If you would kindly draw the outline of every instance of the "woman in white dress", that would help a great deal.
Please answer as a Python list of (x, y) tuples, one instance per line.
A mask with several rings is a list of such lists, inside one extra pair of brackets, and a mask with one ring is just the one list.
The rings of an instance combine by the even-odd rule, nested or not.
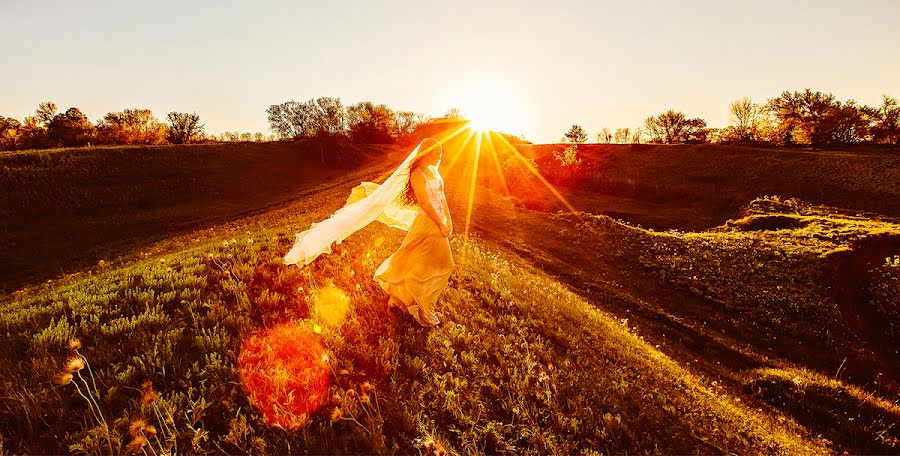
[(452, 272), (454, 264), (448, 238), (454, 232), (444, 191), (444, 184), (438, 170), (442, 156), (442, 143), (432, 138), (428, 138), (420, 143), (382, 184), (364, 182), (356, 186), (345, 204), (328, 218), (297, 234), (295, 243), (283, 259), (285, 264), (307, 265), (320, 255), (330, 253), (332, 244), (341, 242), (353, 233), (376, 220), (389, 226), (408, 231), (399, 249), (377, 268), (374, 278), (390, 297), (389, 305), (404, 309), (423, 326), (432, 327), (440, 322), (433, 309)]
[(435, 303), (445, 287), (454, 267), (454, 263), (448, 239), (454, 230), (444, 190), (444, 182), (438, 170), (443, 153), (439, 147), (430, 152), (414, 160), (410, 167), (410, 177), (403, 194), (406, 203), (418, 205), (418, 213), (398, 250), (384, 261), (376, 271), (374, 278), (390, 296), (389, 304), (406, 310), (419, 324), (429, 327), (437, 325), (439, 320), (434, 310)]

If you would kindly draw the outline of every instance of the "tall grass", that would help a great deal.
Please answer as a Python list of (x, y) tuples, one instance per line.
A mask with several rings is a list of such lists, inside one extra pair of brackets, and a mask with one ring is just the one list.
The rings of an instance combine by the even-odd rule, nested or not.
[[(549, 277), (509, 262), (501, 252), (485, 251), (476, 241), (466, 247), (453, 242), (459, 265), (442, 300), (443, 328), (430, 331), (415, 326), (409, 317), (388, 311), (385, 297), (370, 278), (380, 259), (400, 243), (399, 233), (373, 225), (304, 270), (281, 266), (280, 257), (292, 240), (291, 229), (254, 231), (142, 260), (68, 283), (34, 290), (2, 303), (2, 325), (9, 336), (0, 349), (0, 360), (10, 368), (2, 378), (0, 420), (5, 450), (16, 452), (102, 454), (111, 451), (212, 453), (310, 452), (314, 453), (381, 452), (516, 453), (730, 452), (811, 453), (822, 451), (824, 442), (774, 424), (769, 417), (712, 388), (704, 379), (695, 377), (629, 331), (627, 325), (609, 317)], [(351, 309), (340, 327), (318, 327), (334, 373), (327, 406), (314, 413), (302, 429), (288, 430), (268, 426), (243, 389), (237, 361), (243, 340), (276, 324), (316, 325), (314, 291), (331, 285), (349, 295)], [(77, 337), (96, 377), (96, 395), (88, 402), (76, 389), (51, 383), (69, 354), (68, 342)], [(107, 428), (94, 417), (102, 412)]]

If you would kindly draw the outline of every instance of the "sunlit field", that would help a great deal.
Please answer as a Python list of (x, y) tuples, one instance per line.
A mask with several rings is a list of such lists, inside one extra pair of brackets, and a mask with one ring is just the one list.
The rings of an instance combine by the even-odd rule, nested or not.
[[(548, 158), (565, 147), (517, 145), (498, 134), (452, 122), (421, 132), (444, 139), (447, 192), (457, 227), (451, 243), (457, 266), (439, 303), (443, 326), (428, 331), (387, 304), (387, 296), (371, 279), (376, 267), (401, 241), (403, 232), (377, 224), (366, 227), (305, 268), (285, 267), (281, 261), (294, 236), (342, 205), (355, 182), (383, 179), (407, 148), (399, 145), (361, 148), (358, 157), (336, 168), (319, 163), (317, 144), (230, 145), (231, 161), (290, 150), (301, 153), (310, 178), (283, 188), (271, 177), (265, 193), (209, 190), (160, 213), (120, 195), (95, 193), (77, 186), (81, 176), (96, 172), (63, 150), (0, 156), (6, 170), (4, 186), (35, 201), (29, 208), (7, 208), (12, 215), (46, 216), (62, 209), (65, 195), (79, 191), (91, 201), (97, 233), (128, 232), (128, 237), (95, 236), (97, 245), (79, 247), (73, 239), (50, 241), (46, 249), (67, 248), (63, 273), (32, 263), (27, 273), (4, 275), (9, 292), (0, 301), (2, 328), (8, 334), (0, 349), (5, 374), (0, 379), (0, 445), (4, 453), (168, 454), (251, 453), (551, 454), (696, 453), (754, 454), (893, 453), (900, 451), (898, 388), (900, 238), (894, 168), (881, 165), (896, 157), (884, 152), (841, 152), (866, 181), (850, 183), (830, 168), (833, 158), (800, 152), (708, 146), (586, 146), (577, 175)], [(125, 172), (132, 163), (143, 164), (129, 184), (135, 195), (156, 188), (228, 189), (236, 177), (207, 167), (183, 173), (192, 162), (149, 157), (145, 149), (110, 149), (107, 173)], [(41, 159), (68, 173), (48, 197), (29, 189), (46, 178), (31, 164)], [(147, 234), (136, 228), (149, 220), (111, 214), (146, 211), (162, 220), (187, 220)], [(740, 172), (768, 185), (759, 195), (728, 179)], [(683, 178), (667, 172), (666, 162), (694, 158)], [(54, 226), (19, 234), (8, 224), (9, 239), (56, 234)], [(244, 180), (263, 182), (272, 170), (242, 169)], [(800, 157), (808, 162), (803, 172), (784, 165)], [(204, 212), (212, 198), (215, 194), (223, 209)], [(169, 174), (172, 180), (161, 188), (156, 172)], [(71, 211), (72, 224), (83, 223), (81, 211)]]

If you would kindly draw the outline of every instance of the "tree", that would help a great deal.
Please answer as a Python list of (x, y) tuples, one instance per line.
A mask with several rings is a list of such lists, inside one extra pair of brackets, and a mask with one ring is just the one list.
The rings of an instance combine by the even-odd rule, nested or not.
[(195, 113), (170, 112), (166, 117), (169, 122), (169, 140), (175, 144), (188, 144), (197, 141), (202, 138), (204, 126), (206, 126), (199, 123), (199, 115)]
[(587, 138), (587, 134), (581, 126), (577, 124), (573, 124), (568, 131), (564, 134), (563, 138), (563, 142), (569, 143), (580, 144), (586, 142)]
[(94, 127), (85, 115), (77, 108), (71, 107), (64, 113), (55, 115), (49, 123), (47, 129), (48, 138), (53, 145), (60, 147), (74, 147), (83, 146), (89, 143), (92, 138), (94, 131)]
[(742, 98), (731, 102), (730, 107), (730, 112), (735, 123), (733, 131), (736, 140), (743, 141), (749, 141), (753, 140), (753, 132), (757, 115), (757, 109), (751, 98), (747, 97)]
[(394, 111), (392, 124), (394, 129), (391, 133), (396, 142), (406, 142), (417, 128), (425, 122), (424, 117), (420, 114), (415, 113), (411, 111)]
[(166, 140), (168, 133), (168, 128), (154, 116), (149, 109), (126, 109), (121, 112), (112, 112), (105, 115), (98, 125), (99, 135), (104, 142), (119, 144), (160, 144)]
[(446, 111), (443, 115), (438, 117), (440, 119), (465, 119), (465, 117), (462, 113), (459, 108), (453, 107)]
[(0, 150), (13, 150), (18, 149), (21, 124), (15, 118), (6, 118), (0, 115)]
[(567, 167), (577, 165), (581, 163), (581, 159), (577, 157), (578, 145), (574, 143), (566, 146), (562, 152), (556, 151), (553, 152), (554, 157), (559, 161), (561, 167)]
[(357, 142), (375, 144), (385, 144), (395, 142), (392, 132), (396, 130), (394, 123), (394, 113), (384, 104), (375, 105), (371, 102), (361, 102), (347, 108), (347, 116), (349, 128), (349, 135), (352, 140)]
[(314, 137), (325, 138), (334, 138), (346, 135), (348, 126), (347, 119), (347, 112), (338, 98), (328, 97), (321, 97), (301, 103), (292, 101), (270, 106), (267, 110), (270, 127), (280, 138), (310, 138)]
[(651, 142), (655, 142), (668, 144), (694, 142), (705, 142), (708, 131), (704, 120), (699, 118), (689, 119), (681, 111), (668, 110), (667, 112), (656, 116), (651, 116), (646, 119), (644, 126), (650, 138)]
[(346, 112), (339, 98), (331, 97), (320, 97), (314, 100), (314, 114), (313, 118), (315, 127), (315, 136), (320, 137), (335, 138), (341, 136), (345, 136), (347, 132), (347, 119)]
[(311, 116), (312, 112), (308, 105), (291, 100), (280, 104), (272, 105), (267, 109), (269, 125), (271, 130), (281, 139), (290, 139), (308, 136), (312, 126)]
[(627, 128), (620, 128), (616, 130), (613, 136), (615, 142), (621, 144), (628, 143), (631, 137), (630, 134), (630, 129), (626, 127)]
[(856, 142), (870, 139), (874, 135), (872, 116), (875, 109), (859, 105), (853, 100), (842, 102), (836, 99), (832, 94), (819, 91), (813, 92), (810, 88), (803, 91), (785, 91), (778, 97), (769, 100), (768, 107), (774, 116), (776, 135), (782, 144), (810, 144), (815, 145)]
[(638, 128), (634, 130), (631, 141), (634, 144), (639, 144), (642, 142), (644, 133), (642, 129)]
[(877, 108), (868, 108), (869, 117), (872, 119), (873, 123), (871, 130), (873, 143), (900, 144), (900, 106), (898, 106), (898, 100), (883, 94), (882, 104)]
[(39, 124), (45, 127), (49, 127), (50, 122), (52, 121), (57, 114), (57, 107), (54, 102), (46, 101), (41, 103), (40, 103), (35, 113), (35, 118)]
[(604, 127), (597, 133), (596, 137), (598, 143), (602, 143), (607, 144), (611, 142), (613, 136), (609, 128)]

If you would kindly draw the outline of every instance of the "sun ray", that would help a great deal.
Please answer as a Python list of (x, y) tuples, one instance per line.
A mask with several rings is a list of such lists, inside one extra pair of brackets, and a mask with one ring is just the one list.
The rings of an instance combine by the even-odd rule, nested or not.
[(514, 154), (530, 172), (536, 176), (569, 210), (574, 215), (580, 218), (581, 216), (579, 212), (540, 174), (518, 151), (508, 140), (501, 135), (498, 135), (502, 143), (514, 153)]
[(497, 156), (496, 149), (493, 142), (492, 135), (497, 134), (497, 133), (490, 131), (486, 135), (487, 140), (487, 144), (489, 148), (490, 152), (490, 156), (492, 160), (495, 165), (500, 183), (501, 190), (503, 195), (509, 195), (509, 192), (504, 174), (498, 158)]
[(447, 170), (452, 170), (456, 164), (465, 152), (466, 147), (471, 139), (476, 133), (477, 131), (469, 127), (468, 124), (463, 127), (469, 133), (463, 141), (462, 145), (458, 148), (458, 152), (452, 156), (446, 167)]
[(484, 132), (479, 132), (476, 137), (475, 156), (473, 161), (472, 174), (470, 185), (469, 195), (464, 234), (464, 245), (468, 245), (469, 232), (473, 210), (473, 203), (474, 201), (478, 167), (480, 156), (480, 151)]

